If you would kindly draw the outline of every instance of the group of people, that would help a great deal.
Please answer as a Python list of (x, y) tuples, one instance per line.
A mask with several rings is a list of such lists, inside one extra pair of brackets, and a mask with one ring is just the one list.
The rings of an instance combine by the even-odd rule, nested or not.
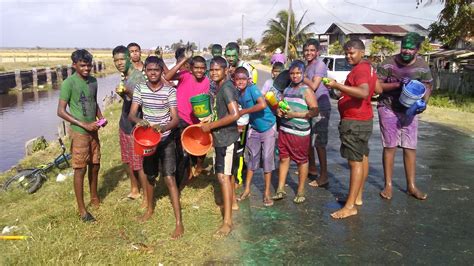
[[(226, 236), (232, 229), (232, 210), (238, 210), (238, 202), (249, 198), (253, 173), (263, 167), (265, 187), (262, 204), (268, 207), (286, 197), (285, 185), (291, 160), (298, 166), (298, 186), (293, 201), (297, 204), (305, 202), (305, 185), (309, 174), (317, 177), (308, 184), (314, 187), (324, 187), (329, 183), (326, 153), (331, 106), (328, 89), (341, 91), (338, 107), (341, 118), (339, 129), (341, 143), (340, 154), (347, 159), (350, 170), (349, 194), (345, 206), (330, 215), (334, 218), (345, 218), (357, 214), (357, 205), (362, 205), (364, 183), (368, 175), (369, 140), (373, 126), (372, 96), (376, 93), (381, 95), (377, 107), (382, 135), (385, 188), (380, 194), (385, 200), (392, 197), (392, 181), (394, 157), (397, 147), (403, 147), (408, 193), (419, 199), (426, 199), (426, 195), (415, 186), (415, 173), (417, 118), (406, 114), (406, 107), (401, 106), (398, 101), (403, 86), (411, 80), (420, 80), (428, 88), (423, 100), (429, 100), (431, 76), (428, 66), (417, 53), (422, 40), (417, 33), (409, 33), (403, 38), (400, 53), (388, 59), (377, 69), (364, 59), (365, 47), (362, 41), (356, 39), (345, 42), (344, 49), (347, 60), (353, 67), (344, 84), (328, 78), (326, 65), (318, 58), (320, 48), (318, 40), (310, 39), (304, 44), (304, 60), (295, 60), (288, 66), (289, 82), (283, 89), (277, 89), (274, 80), (286, 68), (282, 62), (273, 62), (271, 77), (260, 89), (257, 85), (258, 74), (253, 66), (239, 58), (239, 45), (233, 42), (227, 44), (222, 57), (222, 46), (215, 44), (211, 48), (212, 59), (208, 60), (199, 55), (195, 56), (189, 48), (180, 48), (175, 52), (176, 64), (169, 69), (159, 54), (150, 56), (142, 63), (140, 46), (135, 43), (114, 48), (112, 52), (114, 63), (122, 78), (115, 92), (124, 100), (119, 125), (119, 134), (122, 159), (131, 182), (129, 198), (138, 199), (143, 190), (142, 207), (147, 209), (139, 221), (146, 221), (152, 216), (154, 208), (154, 187), (156, 176), (161, 176), (167, 185), (177, 224), (171, 236), (175, 240), (183, 235), (184, 228), (181, 216), (180, 191), (193, 178), (203, 171), (204, 156), (198, 157), (190, 155), (183, 149), (180, 136), (185, 128), (198, 123), (202, 131), (212, 133), (214, 150), (214, 170), (221, 187), (223, 202), (223, 221), (215, 235)], [(97, 132), (100, 126), (95, 121), (104, 118), (97, 102), (97, 80), (90, 76), (92, 55), (85, 50), (77, 50), (71, 56), (75, 73), (62, 83), (57, 115), (71, 123), (71, 147), (75, 194), (81, 219), (87, 223), (96, 219), (86, 210), (83, 195), (83, 181), (87, 168), (92, 206), (101, 204), (97, 192), (97, 182), (100, 165), (100, 146)], [(155, 154), (143, 157), (134, 152), (132, 132), (135, 127), (150, 127), (162, 135)], [(211, 97), (212, 115), (198, 119), (193, 113), (190, 97), (206, 93)], [(278, 184), (275, 194), (271, 194), (271, 178), (276, 166), (275, 155), (279, 155)], [(235, 178), (245, 174), (245, 189), (238, 197), (235, 193)], [(269, 94), (273, 95), (280, 104), (270, 103)], [(248, 125), (239, 121), (248, 116)], [(319, 162), (319, 175), (316, 166), (316, 155)]]

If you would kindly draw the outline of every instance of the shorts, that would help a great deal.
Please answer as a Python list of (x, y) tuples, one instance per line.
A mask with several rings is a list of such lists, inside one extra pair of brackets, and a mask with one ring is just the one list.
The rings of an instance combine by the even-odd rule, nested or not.
[(173, 131), (172, 133), (159, 143), (155, 153), (149, 156), (144, 156), (143, 161), (143, 169), (149, 180), (153, 180), (159, 173), (162, 177), (171, 176), (175, 176), (176, 168), (176, 145), (174, 133)]
[(142, 170), (143, 166), (143, 156), (140, 155), (135, 153), (134, 146), (134, 140), (132, 135), (128, 134), (126, 134), (123, 130), (119, 128), (119, 137), (121, 149), (121, 158), (123, 163), (129, 164), (130, 168), (134, 171)]
[(330, 116), (331, 111), (327, 111), (320, 111), (318, 116), (311, 119), (311, 146), (316, 147), (323, 147), (327, 146), (328, 142), (328, 131)]
[(299, 136), (287, 133), (281, 130), (280, 129), (278, 136), (278, 145), (280, 160), (288, 157), (292, 160), (297, 164), (303, 164), (308, 162), (308, 158), (310, 141), (310, 135), (304, 136)]
[(373, 120), (362, 121), (354, 120), (348, 120), (342, 119), (339, 125), (339, 130), (341, 143), (340, 152), (342, 157), (348, 160), (361, 162), (363, 160), (363, 156), (368, 156), (369, 152), (368, 142), (373, 130)]
[(411, 149), (416, 149), (417, 145), (418, 116), (408, 116), (402, 112), (396, 112), (385, 106), (379, 105), (377, 109), (378, 110), (381, 135), (383, 147), (390, 148), (399, 147)]
[(234, 172), (236, 168), (238, 165), (236, 162), (236, 144), (234, 143), (226, 147), (215, 147), (215, 173), (218, 174), (223, 174), (227, 176), (231, 176)]
[(100, 159), (101, 155), (100, 150), (100, 142), (98, 136), (98, 131), (84, 134), (76, 132), (71, 129), (71, 142), (72, 164), (72, 168), (76, 169), (81, 168), (85, 168), (89, 164), (100, 164)]
[(245, 157), (248, 169), (254, 171), (260, 168), (260, 162), (263, 161), (263, 169), (264, 173), (272, 172), (275, 168), (274, 156), (275, 152), (275, 141), (277, 136), (275, 126), (264, 132), (259, 132), (254, 129), (250, 128), (248, 132), (246, 145), (245, 152)]

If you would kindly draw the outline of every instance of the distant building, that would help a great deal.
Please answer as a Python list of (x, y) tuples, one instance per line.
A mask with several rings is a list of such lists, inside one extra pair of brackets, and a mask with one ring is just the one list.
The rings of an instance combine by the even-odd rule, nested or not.
[(384, 37), (394, 42), (400, 48), (402, 37), (409, 32), (416, 32), (424, 37), (428, 36), (429, 31), (420, 25), (418, 24), (395, 25), (379, 24), (366, 24), (344, 23), (334, 23), (322, 34), (318, 34), (320, 39), (328, 39), (325, 43), (330, 45), (337, 41), (342, 45), (347, 40), (353, 38), (357, 38), (363, 41), (366, 47), (366, 52), (368, 55), (370, 46), (374, 37), (379, 36)]

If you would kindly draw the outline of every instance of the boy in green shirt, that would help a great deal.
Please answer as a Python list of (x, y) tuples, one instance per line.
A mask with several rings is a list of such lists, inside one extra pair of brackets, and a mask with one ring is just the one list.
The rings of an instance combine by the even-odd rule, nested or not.
[[(97, 103), (97, 80), (89, 75), (92, 68), (92, 56), (87, 50), (81, 49), (72, 53), (71, 58), (73, 62), (72, 66), (77, 71), (62, 83), (61, 88), (57, 112), (58, 116), (71, 123), (71, 142), (72, 164), (74, 171), (74, 189), (81, 219), (83, 222), (94, 222), (95, 218), (87, 211), (84, 203), (83, 192), (83, 182), (87, 167), (89, 168), (88, 177), (92, 205), (99, 206), (100, 202), (97, 191), (98, 174), (100, 166), (100, 144), (98, 136), (99, 125), (96, 120), (104, 118)], [(69, 112), (65, 109), (69, 105)]]

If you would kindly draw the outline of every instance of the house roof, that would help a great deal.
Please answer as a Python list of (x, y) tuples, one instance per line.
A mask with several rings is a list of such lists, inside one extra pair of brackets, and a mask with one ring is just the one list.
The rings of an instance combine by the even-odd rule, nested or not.
[(326, 30), (325, 34), (332, 34), (337, 27), (346, 35), (355, 34), (365, 34), (382, 35), (380, 34), (389, 35), (403, 36), (407, 33), (413, 31), (418, 33), (423, 36), (427, 36), (429, 31), (418, 24), (397, 25), (383, 24), (366, 24), (344, 23), (334, 23)]

